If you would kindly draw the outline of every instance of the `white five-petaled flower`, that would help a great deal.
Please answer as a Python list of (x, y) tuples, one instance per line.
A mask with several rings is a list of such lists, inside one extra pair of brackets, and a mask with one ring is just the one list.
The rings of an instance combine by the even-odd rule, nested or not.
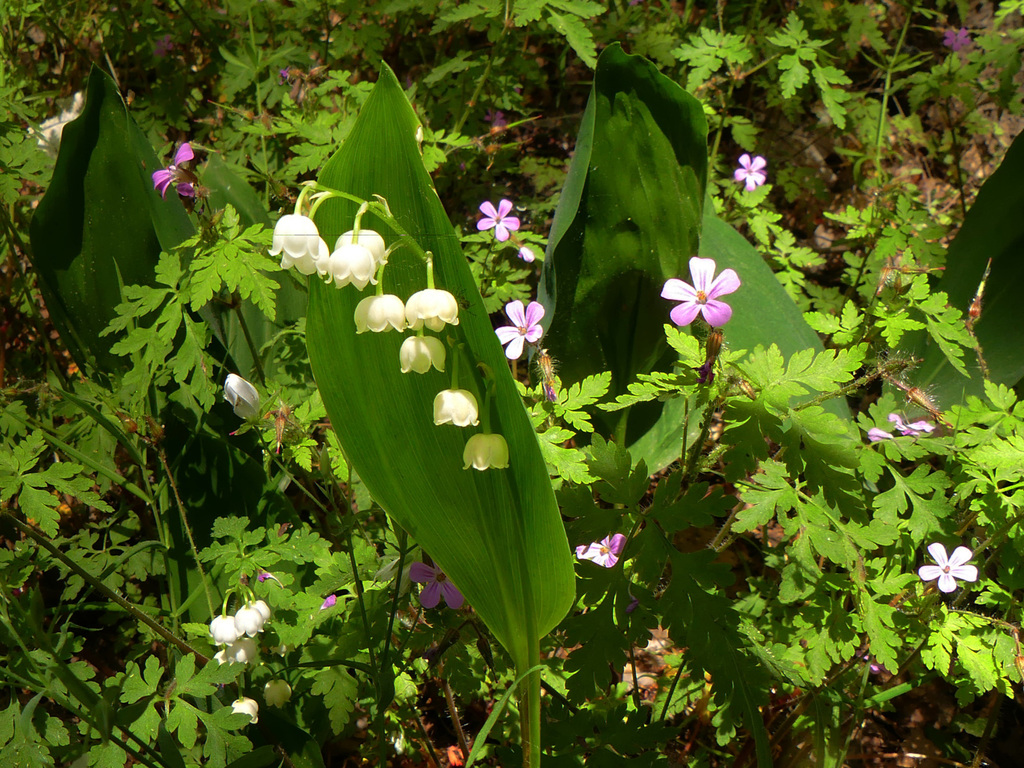
[(240, 418), (247, 419), (257, 415), (259, 410), (260, 400), (259, 394), (253, 385), (238, 375), (231, 373), (226, 378), (224, 385), (224, 399), (232, 405), (235, 414)]
[(764, 157), (758, 156), (751, 157), (749, 154), (743, 154), (739, 159), (739, 165), (741, 166), (734, 171), (734, 179), (737, 181), (744, 181), (747, 191), (752, 191), (766, 182), (767, 178), (766, 174), (764, 173), (767, 163)]
[(958, 546), (947, 559), (946, 548), (940, 543), (936, 542), (929, 545), (928, 552), (938, 565), (924, 565), (919, 568), (918, 575), (923, 581), (930, 581), (938, 579), (938, 588), (945, 593), (953, 592), (956, 588), (956, 579), (961, 579), (965, 581), (974, 582), (978, 580), (978, 570), (976, 566), (967, 564), (973, 555), (970, 549), (963, 546)]
[(424, 326), (436, 332), (441, 331), (445, 324), (459, 325), (458, 310), (458, 303), (452, 294), (446, 290), (428, 288), (415, 293), (406, 302), (406, 317), (409, 329), (418, 330)]
[(462, 427), (479, 424), (477, 400), (471, 392), (461, 389), (449, 389), (440, 391), (435, 397), (433, 405), (434, 420), (435, 426), (449, 423)]
[(402, 373), (407, 373), (411, 371), (422, 374), (428, 372), (432, 367), (441, 372), (445, 370), (446, 351), (443, 343), (435, 337), (429, 336), (409, 336), (403, 342), (400, 349), (400, 360)]
[(235, 626), (234, 618), (223, 614), (213, 618), (210, 623), (209, 632), (215, 644), (222, 645), (227, 645), (236, 641), (240, 635)]
[(259, 652), (256, 644), (253, 639), (246, 637), (242, 637), (215, 654), (214, 658), (220, 664), (229, 663), (255, 663), (258, 658)]
[(714, 278), (716, 263), (714, 259), (694, 257), (689, 262), (693, 286), (675, 278), (667, 280), (661, 293), (662, 298), (682, 302), (670, 311), (670, 319), (678, 326), (689, 325), (700, 313), (711, 327), (719, 328), (726, 324), (732, 316), (732, 308), (717, 298), (734, 292), (742, 285), (734, 269), (727, 268)]
[(316, 225), (309, 217), (295, 214), (286, 214), (279, 219), (275, 227), (270, 255), (275, 256), (283, 253), (280, 267), (284, 270), (293, 266), (302, 274), (310, 275), (318, 271), (318, 266), (326, 262), (330, 254), (326, 243), (320, 236)]
[(405, 330), (406, 323), (405, 305), (399, 297), (391, 294), (385, 294), (366, 297), (361, 300), (355, 309), (354, 317), (357, 333), (363, 333), (367, 331), (378, 332), (386, 331), (392, 328), (398, 331)]
[(251, 725), (258, 723), (258, 705), (256, 701), (247, 697), (241, 697), (231, 704), (233, 713), (243, 714), (249, 717)]
[(470, 437), (466, 444), (464, 451), (464, 469), (473, 468), (481, 471), (491, 468), (507, 468), (509, 460), (509, 451), (507, 443), (502, 435), (481, 433)]
[(275, 679), (267, 682), (264, 688), (264, 695), (265, 701), (269, 706), (280, 707), (290, 699), (292, 694), (292, 688), (285, 680)]

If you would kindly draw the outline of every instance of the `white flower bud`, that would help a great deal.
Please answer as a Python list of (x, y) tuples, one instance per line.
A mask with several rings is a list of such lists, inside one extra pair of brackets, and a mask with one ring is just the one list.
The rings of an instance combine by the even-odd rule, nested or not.
[(209, 630), (215, 644), (230, 644), (236, 641), (240, 635), (235, 626), (234, 618), (223, 614), (216, 617), (211, 621)]
[(478, 405), (474, 395), (470, 391), (459, 389), (448, 389), (438, 393), (434, 399), (433, 408), (435, 425), (450, 423), (460, 427), (478, 424)]
[(231, 704), (233, 713), (243, 714), (249, 717), (251, 725), (258, 723), (258, 705), (256, 701), (247, 697), (241, 697)]
[(258, 600), (251, 606), (258, 611), (263, 618), (264, 623), (270, 619), (272, 613), (270, 608), (264, 600)]
[(253, 385), (238, 375), (232, 373), (227, 376), (224, 385), (224, 399), (231, 404), (236, 415), (243, 419), (247, 419), (256, 416), (259, 410), (260, 402), (259, 394)]
[(507, 443), (503, 436), (496, 434), (481, 434), (472, 435), (467, 442), (464, 452), (464, 469), (471, 467), (481, 471), (490, 468), (507, 468), (509, 460), (509, 452)]
[(442, 330), (445, 324), (458, 325), (458, 303), (452, 294), (447, 291), (438, 289), (424, 289), (412, 295), (406, 303), (406, 315), (409, 328), (417, 331), (424, 326), (436, 332)]
[(335, 249), (339, 248), (343, 245), (355, 243), (368, 249), (373, 256), (375, 268), (386, 262), (386, 246), (383, 237), (374, 230), (366, 229), (360, 229), (358, 235), (354, 230), (350, 230), (341, 235), (336, 242)]
[(368, 330), (375, 332), (382, 332), (392, 328), (398, 331), (404, 330), (406, 325), (405, 308), (401, 299), (395, 295), (385, 294), (378, 296), (369, 296), (360, 301), (355, 310), (354, 317), (357, 333), (362, 333)]
[(359, 290), (363, 290), (368, 283), (376, 284), (374, 277), (376, 267), (372, 253), (364, 246), (357, 244), (340, 244), (327, 260), (326, 279), (329, 282), (333, 281), (336, 287), (340, 288), (351, 283)]
[(276, 679), (267, 682), (264, 689), (264, 698), (267, 705), (276, 707), (280, 707), (290, 699), (292, 694), (292, 688), (285, 680)]
[(446, 352), (444, 344), (437, 338), (429, 336), (410, 336), (404, 340), (400, 350), (400, 359), (402, 372), (407, 373), (411, 371), (422, 374), (430, 370), (431, 366), (442, 373), (445, 368)]
[[(236, 612), (234, 619), (235, 628), (238, 632), (238, 636), (245, 634), (251, 637), (262, 631), (267, 619), (259, 609), (252, 603), (247, 603)], [(264, 608), (269, 616), (269, 608), (264, 604)]]
[(320, 236), (315, 224), (309, 217), (293, 214), (286, 214), (279, 219), (274, 231), (272, 247), (269, 252), (272, 257), (283, 253), (280, 265), (284, 270), (293, 266), (303, 274), (310, 275), (317, 271), (317, 262), (328, 258), (329, 252), (326, 244)]

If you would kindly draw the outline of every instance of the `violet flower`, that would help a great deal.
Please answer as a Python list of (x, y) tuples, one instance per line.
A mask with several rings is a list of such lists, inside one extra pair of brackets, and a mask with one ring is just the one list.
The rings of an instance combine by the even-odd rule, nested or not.
[(938, 579), (938, 589), (945, 593), (953, 592), (956, 588), (956, 578), (971, 582), (976, 582), (978, 578), (978, 570), (976, 566), (966, 564), (973, 556), (971, 550), (963, 546), (958, 546), (948, 558), (945, 547), (940, 543), (936, 542), (928, 546), (928, 552), (938, 565), (922, 565), (918, 571), (919, 577), (926, 582)]
[(605, 538), (600, 542), (594, 542), (588, 545), (581, 545), (576, 548), (576, 556), (582, 560), (589, 560), (605, 568), (611, 568), (616, 565), (626, 542), (626, 537), (622, 534), (615, 534)]
[(692, 257), (689, 263), (693, 286), (675, 278), (667, 280), (661, 293), (662, 298), (682, 302), (670, 312), (670, 318), (678, 326), (689, 325), (700, 313), (711, 326), (718, 328), (728, 322), (732, 314), (732, 308), (716, 298), (735, 292), (742, 284), (733, 268), (726, 269), (719, 275), (713, 278), (716, 268), (715, 259)]
[(518, 250), (517, 256), (525, 262), (530, 263), (535, 262), (536, 256), (532, 249), (524, 245)]
[(166, 34), (155, 43), (153, 54), (155, 58), (165, 58), (173, 49), (175, 47), (170, 34)]
[(892, 413), (888, 415), (888, 420), (894, 424), (897, 431), (906, 436), (917, 436), (930, 433), (934, 430), (934, 426), (923, 420), (910, 423), (904, 423), (898, 414)]
[(867, 435), (870, 442), (877, 442), (888, 439), (893, 439), (894, 435), (879, 428), (872, 428), (868, 431)]
[(514, 206), (509, 199), (502, 199), (497, 209), (488, 201), (481, 203), (478, 209), (486, 216), (477, 222), (477, 230), (482, 231), (494, 228), (496, 238), (500, 243), (508, 240), (511, 232), (519, 229), (520, 221), (517, 217), (508, 215)]
[(338, 597), (334, 594), (329, 594), (324, 600), (319, 610), (323, 611), (335, 606)]
[(766, 160), (761, 156), (751, 156), (745, 153), (739, 159), (739, 165), (741, 166), (734, 171), (734, 179), (737, 181), (745, 181), (746, 191), (752, 191), (766, 182), (767, 177), (763, 170), (766, 166)]
[(506, 127), (508, 123), (504, 112), (500, 110), (487, 110), (483, 118), (484, 121), (491, 124), (492, 128), (498, 129)]
[(945, 32), (942, 45), (949, 48), (954, 52), (958, 52), (971, 45), (971, 38), (966, 28), (962, 27), (957, 30), (947, 29)]
[(531, 302), (525, 309), (522, 301), (516, 300), (506, 304), (506, 312), (513, 325), (499, 328), (494, 330), (502, 345), (507, 345), (505, 352), (507, 359), (516, 360), (522, 356), (525, 342), (535, 343), (541, 338), (543, 331), (539, 323), (545, 312), (544, 307), (536, 301)]
[(185, 197), (195, 197), (195, 191), (194, 185), (196, 178), (192, 172), (180, 166), (194, 159), (194, 154), (189, 143), (187, 142), (179, 147), (174, 156), (172, 164), (153, 173), (152, 178), (155, 189), (165, 198), (167, 189), (171, 184), (175, 182), (178, 194)]
[(423, 607), (429, 609), (437, 606), (442, 596), (449, 608), (459, 609), (464, 604), (464, 597), (440, 568), (416, 561), (410, 566), (409, 575), (412, 581), (426, 584), (420, 594), (420, 601)]

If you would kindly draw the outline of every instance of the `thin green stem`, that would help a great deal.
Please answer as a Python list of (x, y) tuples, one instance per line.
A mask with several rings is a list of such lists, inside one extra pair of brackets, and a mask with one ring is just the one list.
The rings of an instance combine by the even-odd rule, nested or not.
[(888, 102), (891, 89), (893, 72), (908, 31), (914, 11), (914, 6), (908, 9), (905, 21), (898, 40), (887, 68), (879, 110), (879, 115), (875, 138), (875, 162), (876, 174), (881, 169), (881, 152), (887, 115)]
[(233, 307), (241, 328), (248, 347), (253, 358), (254, 364), (260, 382), (264, 387), (266, 384), (266, 379), (258, 351), (255, 346), (253, 339), (241, 309), (241, 300), (236, 290), (233, 300)]
[(144, 613), (136, 606), (108, 587), (62, 552), (45, 537), (29, 525), (10, 514), (7, 518), (12, 524), (86, 582), (95, 590), (116, 604), (167, 641), (186, 653), (195, 654), (198, 659), (204, 663), (208, 662), (209, 658), (183, 640), (167, 630)]

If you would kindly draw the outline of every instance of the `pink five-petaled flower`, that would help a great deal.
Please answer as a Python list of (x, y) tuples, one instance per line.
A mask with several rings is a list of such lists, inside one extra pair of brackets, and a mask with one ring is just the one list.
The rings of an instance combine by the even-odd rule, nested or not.
[(966, 28), (962, 27), (958, 30), (949, 29), (944, 33), (943, 45), (957, 52), (967, 47), (971, 44), (971, 38)]
[(461, 593), (439, 568), (417, 561), (410, 566), (409, 576), (412, 581), (426, 584), (420, 594), (420, 601), (424, 608), (433, 608), (437, 606), (442, 596), (449, 607), (455, 609), (460, 608), (464, 602), (464, 597)]
[(500, 243), (508, 240), (511, 232), (519, 229), (520, 221), (517, 217), (507, 215), (511, 212), (513, 205), (509, 199), (502, 199), (497, 209), (488, 201), (482, 202), (478, 209), (486, 216), (477, 222), (478, 231), (483, 231), (494, 228), (496, 238)]
[(589, 560), (605, 568), (611, 568), (615, 566), (626, 543), (626, 537), (622, 534), (615, 534), (605, 538), (600, 542), (594, 542), (588, 545), (581, 545), (576, 548), (576, 554), (579, 559)]
[(543, 334), (543, 330), (539, 324), (545, 313), (544, 307), (536, 301), (531, 302), (525, 309), (522, 301), (516, 300), (506, 304), (506, 312), (513, 325), (499, 328), (494, 330), (502, 345), (507, 345), (505, 352), (508, 359), (513, 360), (521, 358), (524, 348), (524, 340), (535, 344)]
[(152, 174), (153, 186), (165, 199), (167, 188), (175, 182), (178, 194), (185, 197), (195, 197), (195, 190), (193, 184), (195, 177), (191, 172), (180, 167), (195, 158), (190, 143), (186, 142), (179, 147), (173, 158), (173, 163), (166, 168), (158, 170)]
[(661, 293), (662, 298), (682, 302), (670, 312), (670, 318), (678, 326), (689, 325), (700, 313), (711, 326), (718, 328), (728, 322), (732, 314), (732, 308), (717, 298), (734, 292), (742, 285), (734, 269), (724, 269), (720, 275), (713, 278), (716, 267), (715, 259), (692, 257), (689, 263), (693, 286), (675, 278), (667, 280)]
[(763, 170), (767, 164), (765, 158), (758, 156), (754, 156), (752, 160), (751, 155), (744, 153), (739, 159), (739, 165), (741, 166), (734, 171), (734, 179), (737, 181), (745, 181), (746, 191), (752, 191), (766, 182), (767, 177)]
[(966, 564), (972, 557), (972, 551), (963, 546), (958, 546), (947, 559), (946, 548), (940, 542), (929, 544), (928, 551), (938, 565), (922, 565), (917, 572), (921, 580), (928, 581), (938, 579), (938, 588), (945, 593), (953, 592), (956, 588), (956, 578), (975, 583), (978, 578), (978, 570), (976, 566)]

